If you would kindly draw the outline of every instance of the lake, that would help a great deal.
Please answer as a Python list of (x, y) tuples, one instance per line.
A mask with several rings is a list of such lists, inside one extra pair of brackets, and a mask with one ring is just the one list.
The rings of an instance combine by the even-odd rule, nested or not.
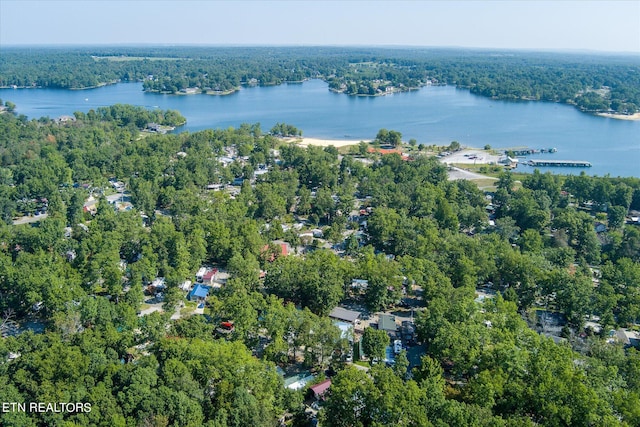
[[(0, 89), (0, 99), (17, 104), (16, 112), (32, 118), (47, 116), (52, 118), (119, 103), (155, 108), (179, 110), (187, 119), (187, 124), (176, 131), (196, 131), (209, 128), (221, 128), (259, 122), (266, 133), (277, 121), (291, 124), (302, 130), (305, 136), (329, 139), (373, 139), (381, 127), (401, 131), (404, 141), (414, 137), (419, 143), (445, 145), (455, 140), (464, 146), (501, 148), (526, 146), (533, 149), (556, 148), (558, 153), (535, 155), (528, 158), (589, 161), (592, 168), (539, 168), (557, 173), (579, 173), (583, 171), (591, 175), (640, 176), (640, 122), (598, 117), (580, 112), (573, 107), (554, 103), (497, 101), (474, 95), (468, 91), (448, 86), (428, 86), (419, 90), (380, 97), (354, 97), (330, 92), (323, 81), (312, 80), (299, 84), (286, 84), (278, 86), (245, 88), (228, 96), (191, 95), (177, 96), (142, 92), (142, 83), (124, 83), (85, 90), (35, 89)], [(518, 171), (531, 172), (532, 167), (520, 166)]]

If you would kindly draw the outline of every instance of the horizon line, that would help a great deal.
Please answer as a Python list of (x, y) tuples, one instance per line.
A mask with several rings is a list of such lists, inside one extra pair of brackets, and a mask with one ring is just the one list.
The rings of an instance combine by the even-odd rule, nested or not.
[(288, 43), (200, 43), (185, 42), (183, 43), (127, 42), (125, 43), (16, 43), (6, 44), (0, 43), (0, 48), (76, 48), (83, 47), (87, 48), (106, 47), (215, 47), (230, 48), (234, 47), (263, 48), (315, 48), (320, 47), (343, 48), (405, 49), (426, 49), (492, 51), (520, 51), (548, 53), (573, 53), (606, 54), (633, 55), (640, 56), (640, 51), (618, 50), (619, 51), (581, 48), (501, 47), (489, 47), (448, 45), (416, 45), (394, 44), (320, 44), (306, 43), (302, 44)]

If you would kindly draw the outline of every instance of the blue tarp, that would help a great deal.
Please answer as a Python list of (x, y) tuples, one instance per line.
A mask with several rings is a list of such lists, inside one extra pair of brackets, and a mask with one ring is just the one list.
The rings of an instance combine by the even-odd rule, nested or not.
[(192, 290), (189, 294), (188, 298), (191, 300), (198, 298), (205, 298), (207, 297), (210, 290), (210, 287), (203, 285), (197, 284)]

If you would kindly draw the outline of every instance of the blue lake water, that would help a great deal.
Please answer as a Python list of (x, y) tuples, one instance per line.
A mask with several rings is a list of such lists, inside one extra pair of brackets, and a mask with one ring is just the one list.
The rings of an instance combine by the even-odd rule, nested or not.
[[(122, 83), (94, 89), (75, 91), (51, 89), (0, 89), (0, 99), (15, 103), (17, 113), (33, 118), (48, 116), (52, 118), (118, 103), (131, 104), (150, 108), (173, 109), (180, 111), (189, 122), (178, 131), (196, 131), (209, 128), (221, 128), (259, 122), (265, 132), (278, 122), (284, 122), (302, 129), (305, 136), (332, 139), (373, 139), (380, 127), (401, 131), (404, 141), (414, 137), (419, 143), (445, 145), (455, 140), (465, 146), (482, 147), (488, 144), (495, 148), (517, 147), (542, 148), (557, 148), (558, 153), (529, 156), (535, 158), (590, 161), (593, 168), (539, 168), (558, 173), (579, 173), (584, 170), (589, 175), (640, 176), (640, 121), (624, 121), (585, 114), (570, 106), (555, 103), (497, 101), (474, 95), (468, 91), (446, 86), (429, 86), (415, 91), (380, 97), (353, 97), (328, 91), (326, 84), (318, 79), (299, 84), (287, 84), (279, 86), (245, 88), (234, 94), (225, 96), (192, 95), (180, 96), (143, 93), (141, 83)], [(519, 166), (520, 171), (532, 171), (531, 167)]]

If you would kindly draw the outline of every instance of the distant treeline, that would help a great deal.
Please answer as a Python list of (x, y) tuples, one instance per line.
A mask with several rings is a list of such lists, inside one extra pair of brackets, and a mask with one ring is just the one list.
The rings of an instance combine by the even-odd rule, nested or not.
[(640, 58), (633, 56), (537, 53), (514, 51), (466, 50), (405, 48), (273, 47), (119, 47), (107, 48), (86, 47), (82, 48), (5, 48), (0, 56), (0, 86), (43, 87), (78, 89), (125, 81), (142, 81), (146, 91), (177, 93), (190, 87), (202, 91), (226, 92), (235, 90), (242, 85), (275, 85), (318, 77), (328, 82), (330, 89), (352, 95), (377, 95), (392, 91), (403, 91), (429, 84), (448, 84), (470, 89), (473, 93), (498, 99), (539, 100), (572, 104), (584, 111), (611, 111), (628, 115), (640, 111)]

